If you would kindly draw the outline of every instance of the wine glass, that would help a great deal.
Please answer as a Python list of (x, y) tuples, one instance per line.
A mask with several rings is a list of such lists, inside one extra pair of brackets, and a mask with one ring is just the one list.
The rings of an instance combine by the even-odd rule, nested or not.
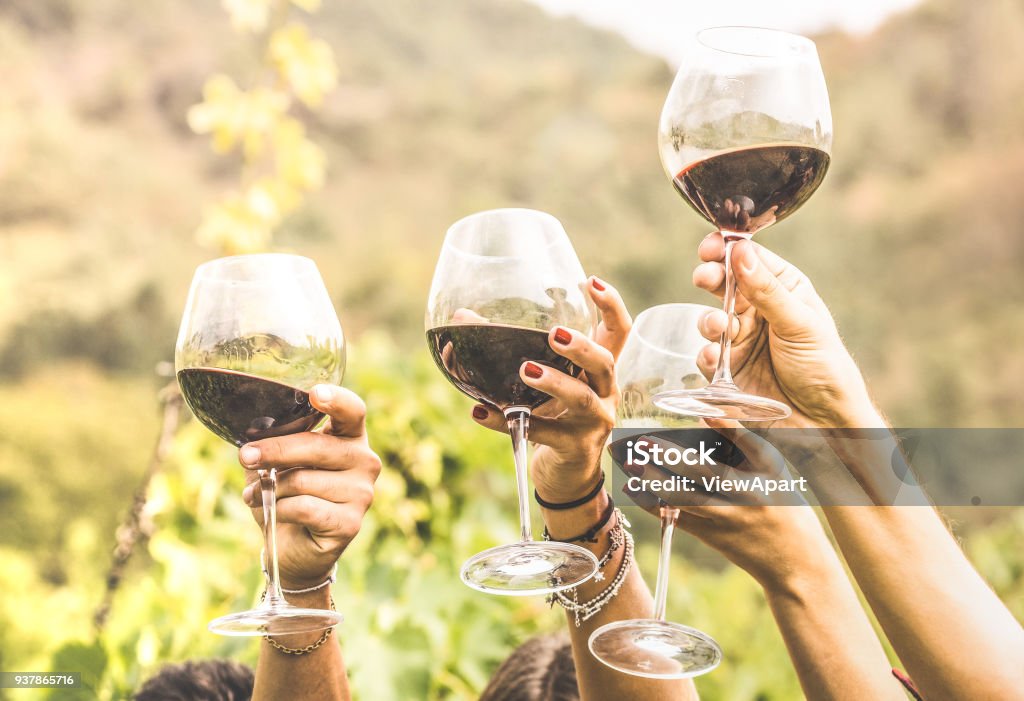
[[(696, 365), (696, 356), (705, 343), (697, 328), (698, 319), (713, 309), (702, 305), (688, 304), (666, 304), (650, 308), (638, 315), (617, 363), (616, 372), (621, 395), (615, 440), (608, 446), (612, 459), (620, 468), (628, 460), (626, 442), (641, 435), (656, 439), (661, 431), (699, 427), (699, 419), (679, 416), (662, 408), (654, 400), (660, 392), (695, 389), (708, 384)], [(592, 654), (608, 666), (625, 673), (649, 678), (674, 679), (691, 677), (706, 673), (717, 667), (722, 658), (722, 649), (710, 636), (693, 628), (665, 620), (672, 538), (679, 509), (659, 500), (661, 524), (661, 543), (655, 597), (654, 618), (617, 621), (605, 625), (592, 632), (588, 644)]]
[(527, 471), (527, 439), (530, 414), (551, 397), (524, 384), (519, 369), (528, 360), (577, 376), (581, 370), (549, 346), (549, 331), (559, 325), (587, 334), (592, 333), (595, 314), (585, 290), (586, 276), (560, 221), (547, 213), (526, 209), (500, 209), (476, 213), (454, 223), (446, 234), (430, 290), (425, 321), (427, 340), (434, 360), (446, 377), (462, 392), (501, 411), (507, 419), (512, 441), (521, 530), (519, 542), (489, 549), (470, 558), (461, 568), (461, 578), (468, 586), (484, 592), (518, 596), (556, 592), (575, 586), (597, 574), (598, 559), (586, 549), (569, 543), (532, 541)]
[[(830, 162), (832, 127), (828, 94), (814, 43), (805, 37), (781, 31), (749, 27), (715, 27), (699, 32), (670, 89), (660, 120), (658, 140), (662, 163), (678, 192), (695, 211), (718, 228), (725, 240), (725, 285), (724, 308), (728, 316), (727, 330), (732, 328), (736, 293), (731, 261), (733, 245), (796, 211), (820, 185)], [(791, 412), (785, 403), (742, 392), (734, 383), (730, 367), (731, 338), (727, 332), (722, 334), (720, 358), (711, 384), (701, 389), (672, 391), (655, 398), (663, 408), (683, 414), (751, 421), (768, 421), (786, 418)]]
[[(194, 275), (178, 335), (175, 356), (177, 377), (183, 396), (196, 417), (216, 435), (236, 446), (269, 437), (286, 435), (313, 429), (325, 416), (310, 405), (308, 392), (318, 383), (340, 383), (345, 367), (345, 345), (340, 323), (315, 263), (304, 257), (280, 254), (254, 254), (215, 259), (199, 266)], [(334, 611), (293, 607), (286, 601), (280, 588), (276, 539), (276, 469), (258, 470), (262, 498), (266, 585), (264, 600), (252, 610), (226, 615), (211, 622), (208, 629), (217, 634), (237, 636), (301, 633), (334, 627), (344, 619)]]

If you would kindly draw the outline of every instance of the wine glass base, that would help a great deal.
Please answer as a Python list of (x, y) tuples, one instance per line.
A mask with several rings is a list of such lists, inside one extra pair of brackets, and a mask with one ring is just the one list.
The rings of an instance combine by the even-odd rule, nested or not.
[(690, 390), (675, 390), (658, 393), (652, 397), (653, 403), (663, 410), (680, 415), (704, 418), (729, 419), (740, 421), (771, 421), (785, 419), (791, 415), (791, 410), (788, 405), (769, 398), (744, 393), (737, 390), (708, 387)]
[(609, 623), (596, 630), (589, 638), (588, 646), (592, 654), (604, 664), (616, 670), (631, 675), (659, 679), (679, 679), (697, 676), (711, 671), (719, 665), (722, 659), (722, 650), (715, 640), (700, 631), (680, 624), (652, 619), (639, 619)]
[(478, 553), (464, 563), (460, 573), (462, 581), (471, 588), (487, 593), (511, 596), (524, 596), (555, 593), (578, 585), (594, 576), (598, 569), (598, 558), (587, 549), (571, 544), (551, 541), (539, 542), (530, 541), (500, 546)]
[(284, 635), (324, 630), (340, 624), (343, 620), (343, 615), (329, 610), (300, 608), (289, 605), (280, 605), (272, 607), (268, 606), (230, 614), (215, 619), (208, 624), (208, 630), (216, 634), (228, 636), (251, 636)]

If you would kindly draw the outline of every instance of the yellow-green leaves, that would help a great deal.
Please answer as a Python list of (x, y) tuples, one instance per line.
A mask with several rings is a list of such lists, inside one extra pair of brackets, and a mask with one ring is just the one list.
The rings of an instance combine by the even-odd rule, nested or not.
[(260, 32), (266, 27), (270, 10), (271, 0), (223, 0), (223, 6), (228, 13), (235, 29), (239, 31)]
[(269, 58), (279, 74), (301, 101), (311, 107), (320, 106), (325, 95), (336, 86), (337, 78), (337, 69), (333, 52), (325, 41), (311, 38), (305, 26), (297, 23), (292, 23), (273, 32), (269, 44)]
[(323, 150), (309, 138), (302, 123), (289, 112), (297, 100), (310, 109), (318, 107), (337, 83), (337, 69), (333, 51), (325, 41), (313, 38), (303, 24), (287, 20), (290, 4), (311, 13), (319, 10), (320, 0), (224, 0), (224, 6), (238, 32), (265, 33), (265, 61), (268, 69), (263, 80), (247, 88), (240, 87), (230, 76), (219, 74), (210, 78), (203, 87), (203, 100), (188, 111), (188, 122), (193, 132), (210, 136), (212, 149), (221, 155), (238, 151), (242, 158), (241, 182), (205, 210), (196, 234), (198, 240), (226, 254), (254, 252), (269, 248), (273, 233), (284, 217), (301, 205), (304, 195), (323, 186), (327, 161)]
[(290, 107), (290, 100), (287, 94), (274, 88), (256, 87), (246, 91), (239, 88), (229, 76), (218, 74), (207, 80), (203, 90), (203, 102), (193, 106), (188, 113), (188, 124), (198, 134), (211, 134), (213, 148), (219, 153), (227, 153), (241, 143), (246, 160), (256, 160), (262, 155), (266, 142)]

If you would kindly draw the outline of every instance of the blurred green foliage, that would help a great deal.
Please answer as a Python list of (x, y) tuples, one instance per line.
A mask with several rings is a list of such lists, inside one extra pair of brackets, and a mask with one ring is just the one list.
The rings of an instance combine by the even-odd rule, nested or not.
[[(517, 534), (508, 447), (467, 419), (469, 405), (433, 369), (422, 334), (422, 313), (432, 268), (447, 224), (474, 210), (518, 204), (551, 211), (564, 222), (587, 268), (618, 285), (634, 312), (659, 301), (709, 301), (688, 287), (695, 247), (707, 228), (676, 198), (658, 163), (653, 132), (673, 72), (661, 60), (634, 51), (621, 38), (549, 16), (516, 0), (456, 0), (439, 7), (407, 0), (324, 2), (314, 28), (334, 53), (337, 75), (294, 29), (277, 36), (271, 58), (316, 111), (295, 105), (307, 128), (282, 135), (298, 189), (324, 188), (299, 205), (284, 194), (277, 244), (317, 259), (353, 344), (346, 383), (367, 400), (372, 441), (387, 465), (362, 533), (343, 558), (337, 602), (347, 619), (340, 636), (359, 699), (473, 699), (498, 663), (527, 636), (565, 624), (540, 601), (487, 597), (464, 588), (455, 575), (463, 558)], [(206, 204), (238, 185), (239, 155), (213, 155), (186, 120), (210, 76), (221, 71), (247, 86), (264, 78), (263, 55), (235, 36), (219, 3), (202, 0), (9, 0), (0, 5), (0, 60), (8, 69), (0, 117), (0, 582), (0, 666), (4, 670), (82, 669), (90, 687), (77, 696), (0, 692), (4, 698), (124, 698), (163, 662), (221, 655), (254, 662), (256, 644), (208, 635), (207, 620), (250, 604), (259, 586), (259, 533), (240, 498), (242, 476), (231, 449), (193, 422), (180, 430), (169, 462), (151, 485), (145, 519), (153, 535), (132, 562), (102, 637), (94, 635), (91, 616), (102, 598), (115, 528), (129, 504), (159, 427), (154, 363), (171, 358), (178, 313), (194, 266), (211, 254), (192, 240)], [(833, 167), (818, 195), (762, 241), (802, 267), (828, 301), (880, 404), (898, 424), (931, 426), (1019, 426), (1023, 420), (1024, 242), (1009, 208), (1023, 178), (1024, 9), (1019, 2), (930, 0), (865, 37), (825, 36), (818, 39), (835, 113)], [(800, 690), (760, 592), (750, 579), (689, 539), (679, 538), (669, 615), (713, 633), (728, 651), (722, 668), (697, 682), (703, 698), (721, 701), (794, 699)], [(966, 509), (950, 513), (968, 554), (1018, 618), (1024, 618), (1024, 510)], [(638, 515), (635, 521), (641, 566), (654, 573), (655, 525)], [(307, 131), (326, 157), (327, 171), (306, 144)], [(215, 134), (224, 114), (199, 114)], [(239, 0), (257, 14), (264, 0)]]

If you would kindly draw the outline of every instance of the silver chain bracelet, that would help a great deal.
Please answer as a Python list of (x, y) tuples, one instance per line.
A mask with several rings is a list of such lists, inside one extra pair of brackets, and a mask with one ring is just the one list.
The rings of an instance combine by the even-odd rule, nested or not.
[[(616, 508), (616, 525), (609, 533), (611, 544), (608, 550), (599, 562), (599, 569), (607, 565), (615, 551), (624, 546), (624, 555), (615, 576), (607, 587), (590, 600), (580, 603), (578, 597), (578, 588), (574, 587), (568, 592), (556, 592), (547, 598), (549, 604), (559, 603), (565, 610), (574, 613), (574, 623), (577, 628), (601, 611), (619, 592), (631, 568), (634, 552), (634, 542), (632, 536), (624, 527), (630, 524)], [(599, 570), (594, 581), (604, 581), (603, 573)]]

